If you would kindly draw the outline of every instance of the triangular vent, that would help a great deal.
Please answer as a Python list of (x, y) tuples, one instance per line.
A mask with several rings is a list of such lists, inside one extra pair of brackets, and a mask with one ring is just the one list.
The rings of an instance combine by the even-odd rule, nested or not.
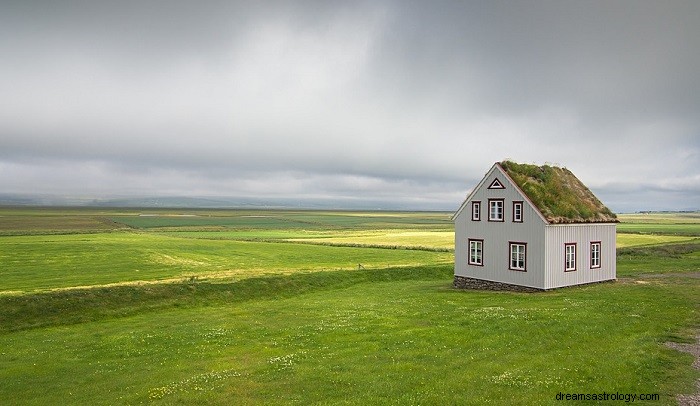
[(497, 177), (490, 185), (488, 188), (489, 189), (505, 189), (504, 185), (501, 182)]

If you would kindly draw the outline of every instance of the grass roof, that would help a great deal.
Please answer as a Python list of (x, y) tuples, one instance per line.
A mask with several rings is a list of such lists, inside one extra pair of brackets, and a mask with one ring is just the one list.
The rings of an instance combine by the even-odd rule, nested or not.
[(568, 169), (546, 165), (542, 166), (527, 164), (520, 164), (510, 161), (504, 161), (499, 164), (508, 175), (527, 196), (549, 222), (554, 224), (573, 223), (618, 222), (616, 215), (609, 209)]

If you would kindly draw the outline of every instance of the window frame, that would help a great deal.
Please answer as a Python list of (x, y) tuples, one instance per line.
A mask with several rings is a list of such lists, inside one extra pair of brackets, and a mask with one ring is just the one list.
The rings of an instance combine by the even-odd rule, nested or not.
[(496, 177), (490, 184), (488, 187), (488, 189), (505, 189), (503, 182), (502, 182)]
[[(510, 270), (522, 272), (527, 272), (527, 242), (509, 241), (508, 265), (508, 269)], [(513, 248), (516, 246), (522, 246), (522, 268), (518, 267), (513, 267), (513, 255), (514, 253)], [(518, 254), (518, 252), (515, 253)]]
[[(564, 246), (565, 247), (564, 254), (565, 252), (564, 259), (564, 272), (573, 272), (577, 270), (577, 243), (565, 243)], [(573, 247), (573, 257), (572, 261), (573, 263), (573, 267), (569, 267), (569, 248)]]
[[(521, 223), (523, 222), (523, 218), (524, 202), (522, 201), (513, 201), (512, 206), (512, 222), (517, 223)], [(519, 217), (516, 217), (516, 213), (520, 213), (519, 214)], [(519, 207), (519, 212), (516, 209), (516, 207)]]
[[(504, 222), (505, 212), (505, 199), (503, 198), (498, 198), (494, 199), (488, 199), (488, 221), (491, 222)], [(500, 218), (493, 218), (492, 215), (492, 204), (497, 203), (499, 203), (500, 201), (500, 208), (501, 206), (500, 214)]]
[[(469, 245), (468, 258), (468, 264), (476, 266), (483, 266), (484, 243), (484, 239), (471, 239), (471, 238), (467, 240)], [(472, 261), (472, 243), (476, 243), (477, 247), (480, 246), (480, 251), (479, 262)]]
[[(602, 248), (602, 242), (600, 241), (591, 241), (590, 244), (590, 268), (593, 269), (597, 269), (601, 268)], [(594, 258), (594, 246), (597, 246), (597, 258)], [(595, 264), (594, 263), (594, 259), (596, 259), (597, 260)]]
[(480, 221), (481, 217), (481, 201), (472, 201), (472, 221)]

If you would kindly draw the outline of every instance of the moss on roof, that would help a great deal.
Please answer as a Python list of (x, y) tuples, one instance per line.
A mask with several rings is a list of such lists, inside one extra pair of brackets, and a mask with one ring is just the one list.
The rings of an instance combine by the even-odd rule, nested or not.
[(510, 161), (502, 161), (500, 166), (538, 209), (548, 222), (556, 224), (573, 223), (618, 222), (616, 215), (609, 209), (568, 169), (545, 165), (539, 166), (528, 164), (520, 164)]

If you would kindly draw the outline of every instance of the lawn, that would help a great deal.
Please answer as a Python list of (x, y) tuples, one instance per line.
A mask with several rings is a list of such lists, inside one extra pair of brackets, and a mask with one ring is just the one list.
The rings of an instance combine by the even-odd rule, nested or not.
[[(57, 403), (128, 404), (151, 402), (175, 403), (244, 404), (481, 404), (486, 403), (555, 404), (556, 393), (660, 393), (665, 403), (671, 404), (673, 393), (692, 390), (693, 375), (689, 357), (662, 347), (661, 342), (684, 334), (697, 321), (698, 279), (679, 277), (588, 286), (538, 294), (455, 291), (450, 288), (450, 267), (394, 271), (402, 274), (387, 281), (389, 271), (296, 275), (296, 287), (269, 290), (247, 300), (235, 300), (236, 284), (229, 286), (234, 298), (228, 302), (219, 296), (207, 297), (203, 286), (201, 303), (165, 307), (121, 317), (106, 317), (80, 323), (21, 330), (0, 335), (3, 352), (0, 364), (0, 398), (12, 403), (49, 404)], [(317, 287), (297, 293), (293, 290), (310, 285)]]
[(370, 268), (446, 263), (452, 262), (452, 253), (414, 250), (393, 250), (374, 248), (339, 247), (279, 242), (275, 243), (231, 240), (207, 240), (195, 238), (182, 238), (154, 233), (115, 232), (99, 234), (38, 235), (0, 237), (0, 259), (2, 263), (0, 291), (27, 291), (78, 286), (88, 286), (140, 281), (179, 280), (194, 277), (201, 279), (211, 278), (235, 280), (255, 276), (326, 270)]
[(698, 373), (691, 368), (692, 357), (666, 348), (664, 341), (690, 342), (700, 325), (700, 250), (698, 225), (683, 218), (684, 233), (665, 234), (648, 231), (657, 226), (668, 232), (674, 223), (657, 220), (639, 225), (647, 231), (618, 234), (618, 281), (533, 294), (505, 292), (459, 291), (452, 289), (452, 227), (444, 213), (383, 213), (281, 211), (171, 210), (110, 210), (0, 210), (0, 317), (0, 403), (5, 404), (399, 404), (556, 404), (556, 393), (659, 393), (663, 404), (674, 404), (674, 394), (692, 392)]

